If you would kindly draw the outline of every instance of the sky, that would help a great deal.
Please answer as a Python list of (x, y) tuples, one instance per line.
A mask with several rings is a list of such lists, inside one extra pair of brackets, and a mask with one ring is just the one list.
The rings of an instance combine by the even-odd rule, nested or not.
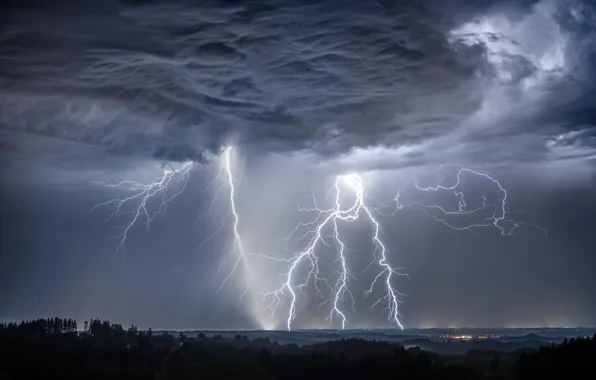
[[(292, 289), (308, 277), (308, 263), (303, 263), (271, 316), (272, 291), (283, 285), (293, 256), (305, 250), (312, 235), (299, 239), (317, 216), (312, 207), (333, 208), (336, 176), (351, 174), (366, 181), (366, 204), (379, 224), (388, 264), (409, 276), (392, 276), (391, 287), (399, 292), (399, 322), (405, 327), (596, 326), (596, 39), (596, 7), (591, 1), (424, 0), (420, 1), (318, 0), (106, 1), (96, 2), (26, 0), (2, 3), (0, 14), (0, 321), (56, 316), (81, 319), (104, 318), (126, 325), (170, 329), (229, 328), (286, 328)], [(382, 301), (387, 289), (377, 283), (369, 297), (364, 295), (377, 274), (383, 274), (374, 240), (374, 226), (362, 209), (356, 222), (338, 221), (338, 233), (346, 248), (349, 293), (340, 293), (339, 310), (345, 313), (348, 328), (398, 327)], [(316, 248), (321, 278), (331, 284), (318, 294), (312, 281), (297, 294), (292, 328), (341, 328), (341, 317), (331, 309), (342, 265), (330, 224)], [(141, 216), (121, 238), (139, 205), (137, 196), (112, 217), (109, 201), (133, 196), (139, 189), (109, 186), (126, 180), (146, 184), (171, 172), (171, 187), (153, 197), (147, 205), (150, 215), (161, 210), (149, 223)], [(249, 256), (225, 282), (239, 255), (226, 172), (226, 156), (233, 176), (237, 234)], [(349, 207), (356, 199), (352, 188), (340, 177), (340, 205)], [(423, 190), (434, 186), (453, 187), (457, 189)], [(286, 239), (298, 224), (301, 232)], [(163, 209), (159, 201), (172, 198)]]

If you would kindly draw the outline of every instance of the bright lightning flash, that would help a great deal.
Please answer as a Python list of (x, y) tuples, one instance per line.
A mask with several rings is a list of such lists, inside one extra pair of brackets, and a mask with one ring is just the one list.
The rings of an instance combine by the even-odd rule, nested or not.
[[(296, 316), (297, 291), (303, 292), (303, 288), (312, 282), (318, 294), (322, 293), (318, 284), (323, 284), (330, 290), (331, 296), (330, 302), (331, 309), (327, 319), (331, 321), (337, 317), (341, 323), (342, 329), (346, 326), (348, 320), (340, 305), (342, 300), (348, 297), (354, 307), (354, 298), (349, 286), (349, 280), (354, 277), (349, 272), (345, 243), (340, 238), (338, 222), (355, 222), (362, 215), (366, 216), (373, 226), (373, 230), (371, 238), (375, 246), (373, 256), (380, 269), (365, 294), (370, 294), (376, 285), (382, 283), (384, 288), (384, 295), (374, 303), (373, 307), (384, 302), (389, 320), (403, 329), (400, 318), (398, 307), (401, 302), (399, 298), (401, 294), (394, 287), (393, 282), (394, 276), (407, 276), (398, 268), (391, 267), (387, 259), (387, 250), (380, 238), (381, 227), (366, 203), (366, 185), (360, 175), (354, 174), (337, 176), (334, 184), (335, 192), (335, 200), (334, 207), (327, 209), (322, 209), (317, 206), (316, 200), (313, 195), (315, 207), (311, 209), (300, 209), (304, 211), (315, 211), (317, 215), (313, 222), (300, 224), (293, 230), (288, 239), (301, 227), (314, 227), (302, 236), (301, 240), (311, 236), (306, 248), (295, 254), (289, 259), (283, 260), (290, 263), (290, 268), (285, 277), (284, 283), (276, 290), (265, 293), (264, 297), (270, 301), (268, 305), (273, 315), (284, 296), (290, 296), (290, 304), (286, 324), (288, 330), (292, 328), (292, 323)], [(326, 278), (320, 276), (317, 249), (320, 244), (327, 245), (324, 235), (324, 228), (331, 228), (333, 239), (337, 246), (340, 265), (339, 276), (334, 286), (330, 286)], [(340, 199), (343, 187), (348, 188), (355, 196), (355, 200), (346, 208), (342, 208)], [(310, 269), (304, 282), (296, 284), (297, 269), (301, 263), (306, 263)]]
[[(287, 259), (279, 259), (263, 256), (272, 260), (289, 262), (290, 270), (284, 275), (285, 281), (275, 290), (264, 294), (264, 298), (269, 300), (268, 306), (274, 315), (284, 296), (289, 296), (290, 303), (286, 324), (289, 331), (296, 316), (297, 291), (302, 291), (311, 282), (320, 296), (322, 293), (318, 285), (323, 284), (330, 290), (331, 298), (320, 305), (331, 303), (331, 310), (327, 319), (339, 318), (343, 330), (348, 322), (346, 315), (340, 306), (342, 300), (348, 297), (352, 302), (352, 310), (354, 303), (353, 294), (349, 287), (349, 279), (354, 278), (349, 271), (345, 244), (340, 238), (338, 222), (350, 222), (358, 220), (361, 215), (365, 215), (373, 227), (371, 239), (375, 246), (373, 253), (374, 260), (366, 267), (365, 271), (375, 263), (379, 266), (379, 271), (364, 296), (370, 295), (376, 287), (382, 284), (383, 294), (372, 306), (384, 304), (388, 319), (393, 323), (403, 329), (400, 319), (399, 309), (401, 293), (396, 290), (393, 285), (395, 276), (407, 276), (401, 269), (392, 267), (387, 259), (387, 249), (380, 237), (382, 231), (381, 226), (373, 214), (374, 211), (384, 216), (393, 216), (405, 207), (424, 211), (428, 216), (454, 230), (468, 230), (474, 228), (495, 226), (502, 235), (511, 235), (515, 229), (523, 225), (539, 228), (547, 235), (546, 229), (534, 224), (507, 219), (507, 192), (498, 180), (487, 174), (458, 166), (454, 166), (458, 169), (454, 185), (443, 185), (442, 179), (437, 186), (422, 187), (414, 180), (414, 190), (421, 192), (438, 192), (443, 191), (453, 194), (458, 201), (457, 209), (452, 211), (438, 205), (417, 202), (401, 205), (399, 189), (395, 200), (395, 211), (387, 215), (366, 204), (365, 200), (370, 200), (366, 193), (367, 186), (360, 175), (354, 174), (338, 176), (335, 181), (335, 203), (332, 209), (320, 209), (313, 195), (315, 207), (311, 209), (299, 209), (303, 211), (315, 211), (317, 215), (313, 221), (299, 224), (291, 233), (288, 239), (302, 227), (310, 228), (299, 240), (310, 237), (306, 248)], [(334, 286), (330, 286), (328, 280), (319, 273), (319, 257), (315, 251), (320, 244), (327, 245), (323, 229), (332, 228), (332, 236), (336, 244), (340, 264), (339, 277)], [(463, 174), (485, 179), (496, 186), (500, 195), (495, 203), (487, 205), (487, 196), (480, 196), (480, 206), (470, 208), (466, 202), (466, 196), (461, 188)], [(343, 184), (355, 195), (355, 201), (346, 208), (342, 208), (340, 201)], [(298, 268), (304, 262), (310, 269), (304, 281), (298, 284)], [(450, 222), (450, 218), (458, 219), (458, 224)], [(441, 168), (454, 165), (445, 165)]]
[[(239, 216), (237, 211), (235, 198), (236, 192), (235, 180), (232, 169), (231, 158), (232, 147), (228, 147), (224, 152), (223, 159), (223, 166), (225, 170), (227, 182), (230, 190), (229, 195), (230, 211), (233, 216), (233, 233), (234, 237), (233, 242), (233, 252), (235, 257), (232, 269), (224, 279), (218, 289), (218, 291), (228, 282), (231, 277), (235, 275), (240, 265), (243, 264), (246, 271), (248, 270), (249, 264), (247, 256), (239, 231)], [(248, 285), (247, 283), (245, 289), (240, 298), (248, 291)]]
[[(144, 183), (128, 180), (118, 182), (111, 184), (97, 181), (93, 182), (109, 188), (116, 189), (132, 193), (130, 196), (116, 199), (101, 203), (93, 207), (92, 211), (100, 207), (107, 207), (113, 211), (106, 220), (107, 223), (117, 216), (122, 214), (131, 215), (130, 220), (123, 225), (117, 227), (121, 232), (115, 236), (119, 242), (114, 256), (121, 252), (125, 252), (125, 244), (131, 229), (135, 224), (144, 222), (148, 230), (151, 223), (157, 215), (165, 212), (169, 202), (180, 195), (185, 189), (190, 177), (190, 173), (193, 167), (193, 162), (185, 162), (179, 169), (174, 168), (172, 164), (164, 164), (160, 167), (161, 171), (161, 176), (148, 183)], [(131, 209), (125, 212), (123, 210), (129, 204), (133, 205)], [(155, 208), (152, 202), (154, 199), (159, 202)], [(172, 193), (170, 190), (177, 190)]]
[[(290, 269), (282, 275), (284, 281), (274, 290), (263, 294), (263, 299), (273, 316), (286, 296), (290, 302), (285, 325), (289, 331), (296, 316), (298, 293), (305, 294), (304, 288), (312, 284), (317, 294), (325, 299), (319, 306), (330, 305), (330, 310), (326, 319), (330, 321), (339, 320), (343, 330), (349, 322), (343, 306), (345, 300), (351, 301), (353, 311), (355, 302), (350, 283), (355, 277), (350, 273), (349, 250), (340, 235), (340, 224), (366, 219), (371, 225), (371, 240), (375, 247), (372, 253), (372, 260), (363, 272), (372, 267), (378, 268), (377, 273), (363, 296), (368, 296), (377, 288), (382, 289), (381, 296), (373, 303), (372, 308), (382, 304), (390, 322), (403, 329), (399, 310), (401, 293), (397, 291), (394, 284), (397, 277), (407, 275), (399, 268), (393, 267), (388, 260), (388, 249), (381, 239), (382, 227), (374, 215), (393, 216), (400, 210), (407, 208), (422, 211), (432, 218), (455, 230), (466, 230), (478, 227), (495, 227), (504, 235), (509, 235), (518, 227), (526, 225), (546, 230), (536, 225), (507, 219), (507, 192), (499, 181), (486, 174), (455, 165), (458, 170), (453, 185), (443, 185), (444, 178), (436, 186), (422, 187), (414, 180), (412, 189), (421, 193), (446, 192), (456, 196), (457, 208), (452, 211), (439, 205), (420, 202), (400, 203), (400, 190), (395, 198), (395, 212), (385, 215), (377, 209), (367, 205), (367, 201), (374, 201), (366, 194), (370, 181), (364, 181), (362, 176), (355, 174), (337, 176), (330, 190), (335, 192), (335, 200), (332, 207), (327, 209), (319, 207), (313, 194), (314, 207), (309, 209), (299, 208), (300, 211), (314, 212), (316, 216), (312, 221), (299, 223), (285, 240), (289, 241), (301, 228), (307, 230), (298, 240), (307, 242), (306, 247), (287, 258), (282, 258), (246, 251), (239, 230), (239, 216), (236, 204), (236, 181), (232, 166), (232, 147), (227, 147), (223, 153), (219, 173), (210, 186), (225, 175), (225, 179), (217, 189), (207, 214), (212, 210), (215, 200), (227, 184), (229, 188), (229, 208), (219, 229), (202, 243), (199, 248), (223, 230), (228, 215), (233, 217), (233, 245), (229, 259), (222, 264), (233, 262), (232, 268), (219, 287), (218, 292), (243, 266), (246, 287), (240, 298), (249, 290), (251, 267), (248, 259), (253, 256), (288, 264)], [(119, 227), (121, 231), (116, 237), (120, 240), (115, 254), (125, 250), (125, 243), (132, 227), (144, 221), (147, 228), (157, 215), (165, 212), (168, 203), (182, 193), (186, 188), (193, 166), (193, 162), (186, 162), (176, 169), (170, 164), (161, 166), (161, 176), (148, 183), (127, 180), (112, 184), (96, 182), (106, 187), (131, 192), (130, 196), (111, 200), (97, 205), (93, 208), (108, 207), (113, 210), (106, 222), (120, 215), (130, 215), (130, 221)], [(463, 174), (483, 178), (496, 186), (500, 195), (495, 203), (487, 203), (487, 197), (481, 196), (480, 206), (468, 207), (465, 193), (461, 190)], [(338, 270), (332, 274), (339, 276), (333, 284), (319, 272), (319, 249), (321, 245), (330, 246), (325, 238), (331, 238), (337, 249)], [(346, 191), (353, 195), (353, 201), (344, 206), (341, 201), (342, 195)], [(309, 268), (305, 278), (300, 282), (300, 267)], [(324, 286), (329, 295), (326, 299), (320, 285)]]
[[(229, 281), (233, 277), (237, 274), (238, 268), (242, 266), (247, 275), (250, 267), (249, 264), (248, 255), (245, 250), (239, 230), (239, 216), (236, 204), (236, 180), (233, 173), (232, 160), (233, 147), (229, 146), (224, 150), (218, 173), (216, 177), (207, 187), (207, 189), (212, 186), (215, 182), (220, 182), (220, 186), (216, 189), (209, 208), (207, 212), (202, 215), (210, 215), (216, 200), (227, 184), (229, 191), (229, 209), (224, 216), (220, 227), (212, 234), (205, 239), (197, 248), (197, 250), (203, 247), (209, 241), (221, 232), (225, 228), (227, 218), (231, 215), (233, 219), (232, 229), (233, 233), (233, 247), (229, 253), (227, 259), (223, 261), (216, 274), (218, 278), (222, 267), (232, 262), (232, 268), (217, 288), (218, 293)], [(249, 291), (248, 281), (245, 281), (245, 288), (239, 297), (241, 298)], [(225, 180), (221, 179), (225, 176)]]

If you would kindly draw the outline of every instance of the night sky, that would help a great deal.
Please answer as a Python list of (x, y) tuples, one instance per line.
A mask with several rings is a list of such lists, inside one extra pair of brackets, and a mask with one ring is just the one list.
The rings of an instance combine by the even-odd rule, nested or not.
[[(371, 179), (368, 196), (382, 229), (389, 263), (410, 275), (395, 278), (394, 285), (403, 295), (400, 310), (404, 327), (596, 326), (596, 6), (592, 1), (398, 0), (109, 1), (6, 1), (0, 7), (0, 322), (50, 316), (86, 319), (97, 317), (143, 328), (284, 328), (288, 304), (281, 303), (275, 316), (264, 323), (265, 306), (258, 293), (278, 285), (289, 268), (282, 262), (253, 261), (261, 291), (240, 300), (244, 277), (240, 274), (217, 292), (233, 240), (228, 187), (221, 172), (223, 150), (232, 145), (239, 233), (247, 250), (282, 258), (304, 249), (304, 241), (283, 241), (297, 223), (312, 221), (313, 214), (298, 209), (313, 207), (313, 194), (322, 207), (334, 207), (332, 198), (325, 199), (338, 174), (358, 173)], [(522, 221), (509, 236), (494, 226), (457, 231), (417, 208), (404, 208), (389, 216), (399, 187), (402, 203), (431, 202), (451, 210), (459, 206), (452, 193), (439, 192), (426, 199), (412, 185), (413, 177), (423, 186), (455, 183), (455, 172), (442, 164), (457, 164), (489, 175), (507, 190), (505, 231)], [(132, 214), (119, 215), (106, 222), (112, 210), (94, 205), (133, 193), (99, 184), (130, 180), (146, 183), (191, 161), (193, 166), (185, 189), (147, 226), (142, 221), (132, 227), (122, 251), (116, 238)], [(354, 310), (346, 306), (350, 327), (391, 327), (382, 307), (370, 308), (383, 291), (364, 297), (374, 271), (362, 273), (374, 254), (369, 221), (339, 226), (348, 250)], [(324, 320), (330, 309), (311, 287), (299, 299), (294, 327), (338, 328), (338, 320)], [(493, 204), (502, 193), (483, 176), (462, 176), (462, 186), (473, 209), (482, 195)], [(332, 244), (318, 248), (322, 268), (331, 280), (337, 280), (337, 251)]]

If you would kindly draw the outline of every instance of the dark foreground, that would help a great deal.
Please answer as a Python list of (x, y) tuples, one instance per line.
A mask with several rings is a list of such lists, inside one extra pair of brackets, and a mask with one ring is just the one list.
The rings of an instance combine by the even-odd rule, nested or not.
[(227, 339), (217, 336), (209, 338), (203, 335), (192, 338), (139, 331), (133, 326), (126, 331), (119, 325), (97, 320), (85, 324), (84, 332), (77, 332), (76, 321), (55, 318), (38, 320), (19, 324), (0, 325), (0, 380), (41, 378), (62, 379), (272, 379), (305, 380), (326, 379), (549, 379), (596, 379), (596, 337), (574, 339), (555, 345), (506, 353), (491, 351), (471, 351), (465, 356), (441, 356), (415, 348), (405, 349), (401, 345), (384, 342), (353, 339), (301, 346), (291, 344), (280, 345), (267, 339), (249, 339), (243, 336)]

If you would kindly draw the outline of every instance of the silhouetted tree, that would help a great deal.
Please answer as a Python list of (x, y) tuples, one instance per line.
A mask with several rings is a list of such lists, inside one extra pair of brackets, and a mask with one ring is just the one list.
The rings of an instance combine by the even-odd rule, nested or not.
[(558, 345), (545, 346), (536, 351), (522, 351), (514, 367), (510, 367), (506, 354), (483, 356), (492, 360), (482, 363), (483, 371), (461, 365), (449, 364), (456, 359), (443, 357), (418, 349), (407, 349), (392, 343), (351, 339), (301, 346), (293, 344), (281, 345), (268, 339), (249, 339), (241, 334), (231, 339), (218, 336), (208, 339), (203, 333), (192, 339), (180, 334), (177, 340), (185, 345), (177, 345), (175, 337), (167, 332), (153, 334), (152, 330), (142, 333), (133, 325), (126, 332), (121, 325), (93, 318), (85, 324), (90, 334), (73, 334), (76, 330), (76, 320), (63, 318), (49, 318), (0, 324), (0, 372), (15, 380), (32, 378), (81, 379), (231, 379), (255, 380), (266, 379), (302, 380), (334, 379), (385, 379), (389, 377), (408, 379), (487, 379), (484, 371), (488, 371), (492, 379), (508, 379), (511, 370), (516, 380), (551, 378), (596, 379), (596, 337), (570, 339)]
[(490, 374), (494, 376), (498, 376), (499, 372), (499, 358), (500, 357), (496, 356), (489, 362), (489, 370)]
[(515, 371), (518, 379), (555, 378), (592, 379), (596, 379), (596, 363), (593, 359), (596, 355), (596, 338), (579, 338), (569, 340), (565, 339), (561, 345), (552, 345), (548, 347), (541, 347), (538, 352), (532, 355), (528, 355), (522, 354), (515, 364)]

